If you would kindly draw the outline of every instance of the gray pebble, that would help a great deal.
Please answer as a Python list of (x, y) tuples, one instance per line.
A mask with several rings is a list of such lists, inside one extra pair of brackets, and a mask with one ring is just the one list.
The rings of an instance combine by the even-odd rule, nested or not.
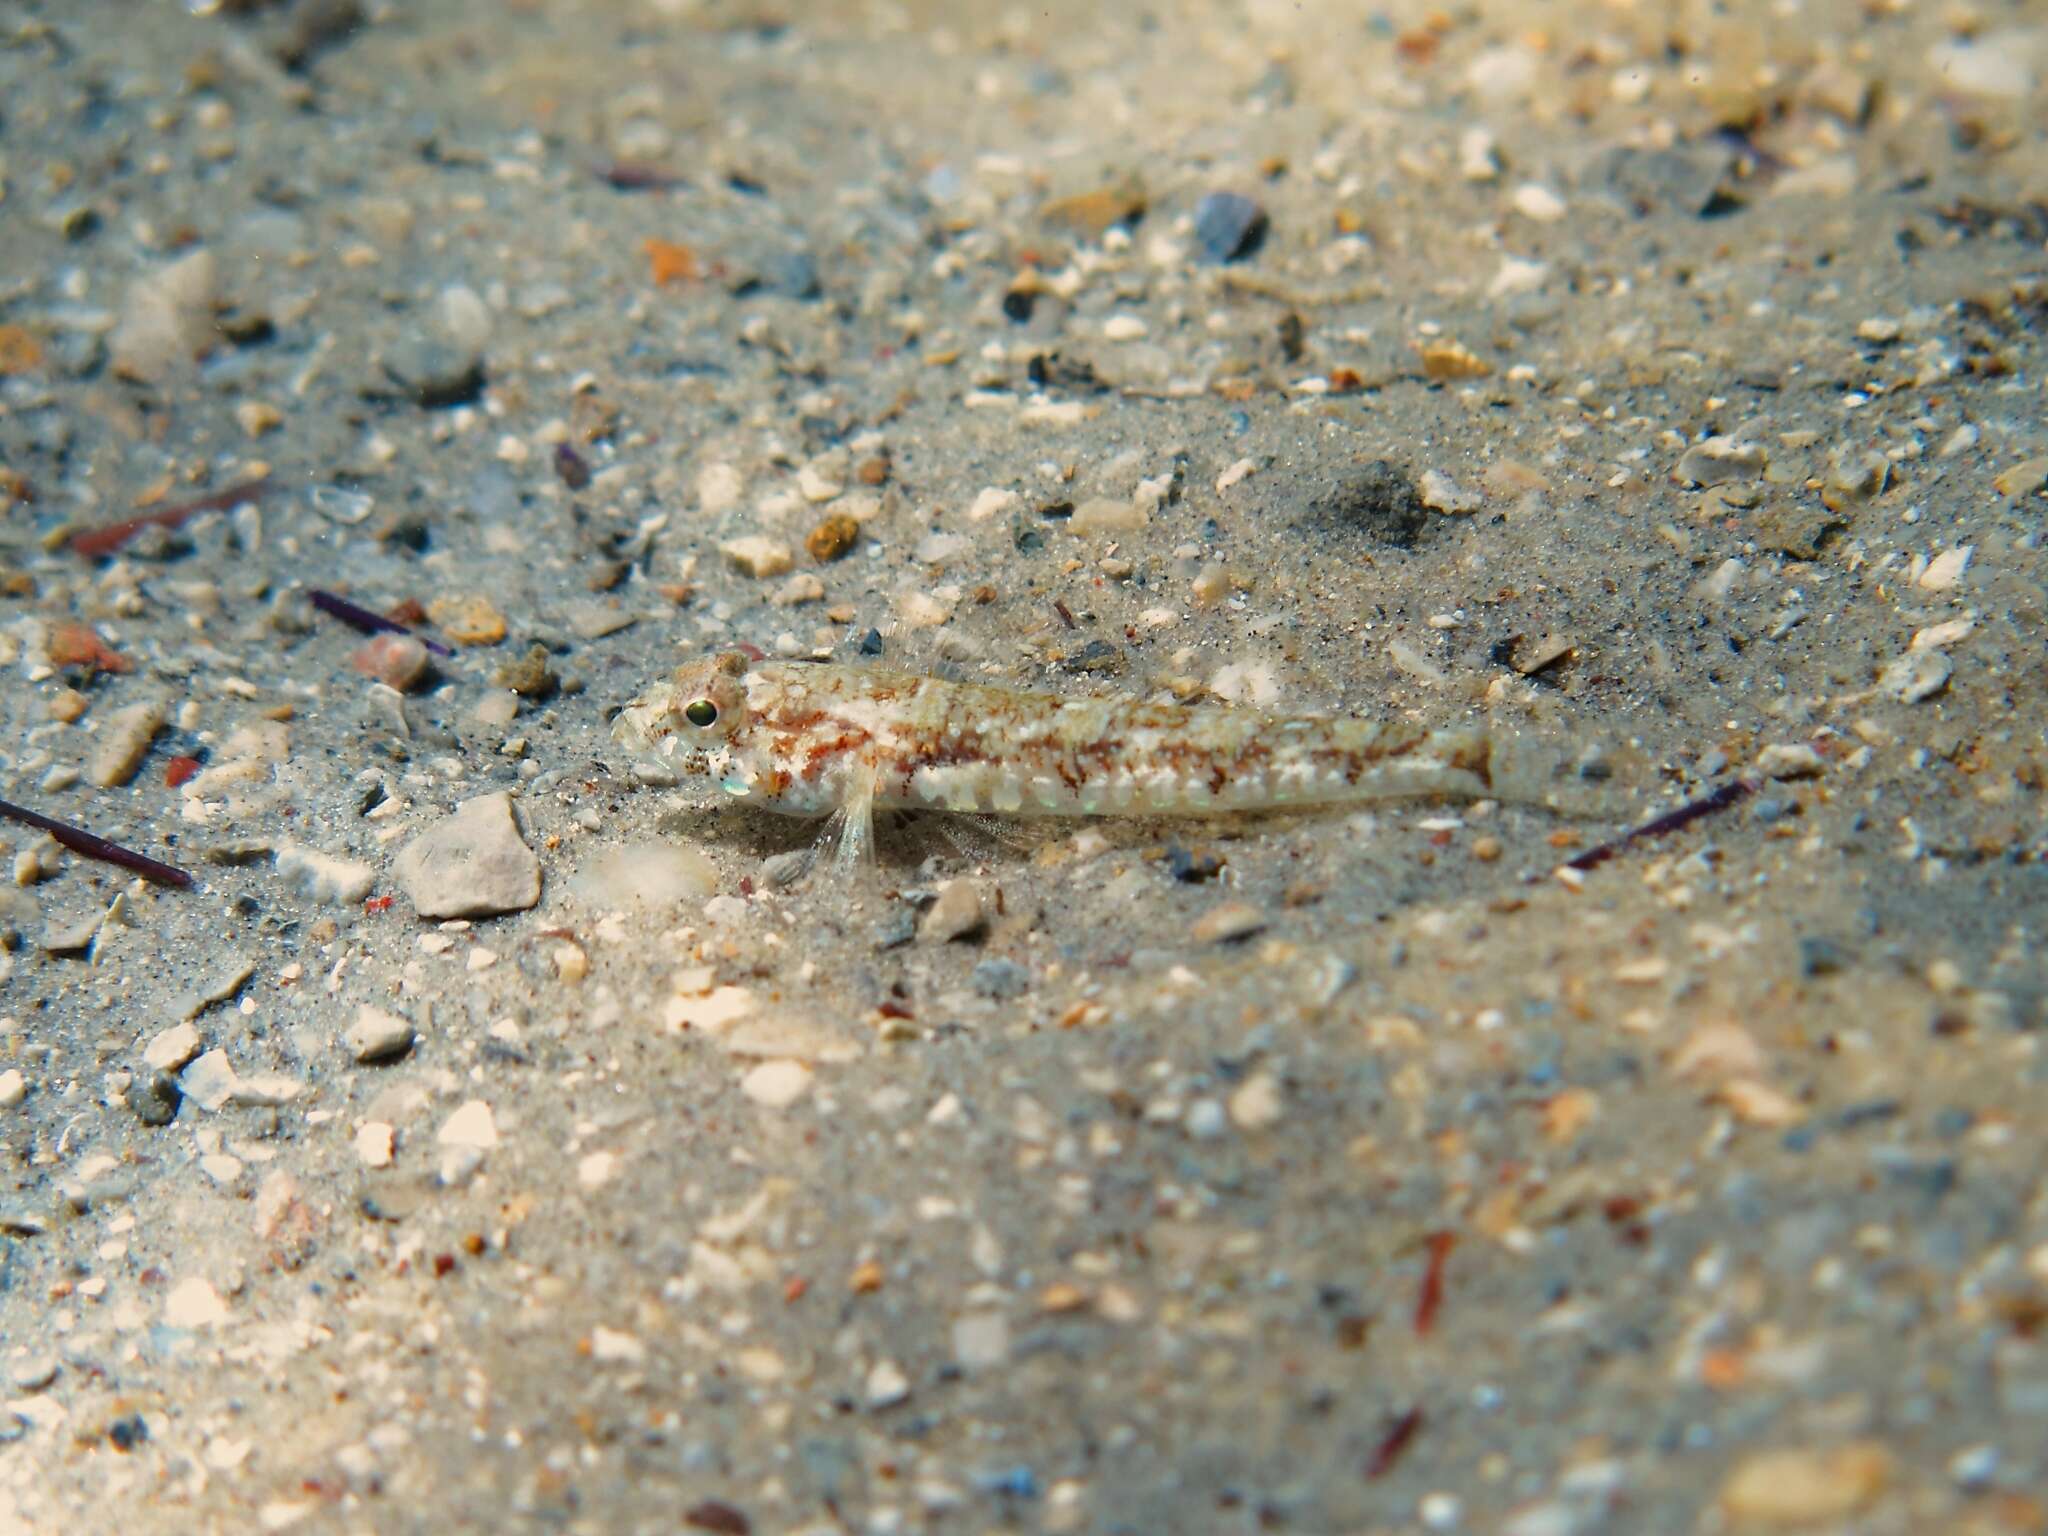
[(1255, 252), (1265, 237), (1268, 221), (1263, 209), (1250, 199), (1232, 192), (1213, 192), (1203, 198), (1195, 212), (1195, 233), (1208, 260), (1218, 263), (1234, 262)]
[(1019, 996), (1029, 988), (1030, 972), (1017, 962), (1002, 957), (990, 957), (978, 962), (970, 975), (970, 985), (973, 991), (982, 996), (999, 1000)]
[(492, 916), (532, 908), (539, 900), (542, 881), (540, 862), (524, 843), (513, 814), (509, 795), (500, 791), (463, 802), (452, 815), (408, 844), (395, 862), (394, 875), (422, 918), (457, 918)]

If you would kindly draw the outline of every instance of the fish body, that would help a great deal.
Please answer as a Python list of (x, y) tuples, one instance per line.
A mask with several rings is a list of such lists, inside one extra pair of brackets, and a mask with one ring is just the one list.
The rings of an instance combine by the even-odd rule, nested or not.
[(684, 775), (714, 782), (734, 800), (788, 814), (838, 818), (842, 862), (864, 856), (876, 809), (917, 809), (1010, 816), (1176, 816), (1349, 804), (1412, 795), (1483, 796), (1491, 791), (1492, 741), (1481, 729), (1440, 730), (1327, 716), (1277, 716), (1247, 708), (1189, 708), (1122, 697), (1075, 698), (861, 666), (760, 661), (731, 653), (686, 666), (619, 713), (613, 731), (623, 743), (661, 758)]

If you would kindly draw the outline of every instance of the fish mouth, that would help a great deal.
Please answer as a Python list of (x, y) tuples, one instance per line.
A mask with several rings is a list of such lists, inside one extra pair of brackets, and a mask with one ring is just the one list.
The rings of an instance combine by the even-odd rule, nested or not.
[(622, 709), (612, 722), (613, 738), (634, 749), (652, 750), (662, 741), (671, 737), (673, 728), (668, 719), (672, 712), (669, 700), (659, 698), (651, 700), (634, 700)]

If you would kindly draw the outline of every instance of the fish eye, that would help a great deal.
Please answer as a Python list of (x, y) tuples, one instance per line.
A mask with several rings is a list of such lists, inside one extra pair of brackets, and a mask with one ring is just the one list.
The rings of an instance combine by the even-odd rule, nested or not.
[(689, 702), (684, 709), (684, 717), (693, 727), (706, 728), (716, 723), (719, 712), (714, 702), (707, 698), (698, 698)]

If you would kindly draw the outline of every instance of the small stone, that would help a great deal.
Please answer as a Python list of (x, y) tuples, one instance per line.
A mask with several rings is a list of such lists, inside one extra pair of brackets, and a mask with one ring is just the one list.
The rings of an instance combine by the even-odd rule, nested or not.
[(981, 522), (994, 517), (1008, 515), (1022, 510), (1022, 498), (1016, 491), (997, 487), (987, 487), (979, 492), (967, 512), (968, 521)]
[(1099, 240), (1111, 227), (1132, 222), (1144, 215), (1147, 203), (1143, 190), (1136, 183), (1119, 183), (1048, 201), (1040, 210), (1040, 217), (1049, 223), (1062, 226), (1090, 240)]
[(395, 1150), (395, 1132), (391, 1124), (381, 1121), (367, 1121), (359, 1127), (352, 1141), (353, 1150), (359, 1161), (366, 1167), (374, 1169), (389, 1167), (393, 1161)]
[(355, 1062), (366, 1064), (390, 1060), (406, 1054), (414, 1042), (415, 1032), (411, 1021), (371, 1005), (362, 1005), (343, 1035), (343, 1043)]
[(1841, 517), (1823, 508), (1804, 504), (1779, 504), (1764, 512), (1756, 521), (1756, 540), (1761, 548), (1796, 559), (1811, 560), (1818, 558), (1829, 535), (1842, 529), (1846, 525)]
[(1147, 512), (1133, 500), (1120, 500), (1112, 498), (1091, 498), (1078, 503), (1067, 522), (1067, 530), (1078, 535), (1131, 531), (1144, 527), (1147, 521)]
[(234, 409), (236, 420), (246, 436), (253, 439), (258, 438), (277, 428), (284, 420), (283, 413), (274, 404), (259, 400), (245, 400), (238, 403)]
[(539, 901), (542, 883), (540, 862), (522, 840), (508, 793), (498, 792), (464, 801), (452, 815), (408, 844), (394, 864), (394, 876), (423, 918), (485, 917), (529, 909)]
[(1752, 481), (1761, 476), (1767, 468), (1767, 454), (1762, 445), (1718, 434), (1688, 447), (1673, 471), (1673, 479), (1681, 484), (1703, 487)]
[(229, 1317), (227, 1309), (212, 1285), (202, 1278), (193, 1277), (180, 1282), (166, 1293), (163, 1310), (163, 1321), (172, 1328), (193, 1329), (217, 1327), (227, 1322)]
[(1898, 321), (1885, 317), (1867, 317), (1858, 323), (1856, 333), (1859, 339), (1877, 345), (1888, 345), (1897, 341), (1902, 333), (1902, 327)]
[(1182, 1118), (1183, 1128), (1191, 1138), (1202, 1141), (1211, 1141), (1221, 1138), (1229, 1128), (1229, 1119), (1224, 1106), (1213, 1098), (1199, 1098), (1189, 1105)]
[(762, 1062), (746, 1073), (741, 1082), (741, 1090), (748, 1099), (766, 1108), (781, 1110), (791, 1107), (809, 1091), (814, 1075), (808, 1065), (793, 1059), (779, 1059)]
[(1826, 762), (1812, 746), (1804, 744), (1769, 744), (1759, 752), (1756, 761), (1757, 770), (1770, 779), (1785, 780), (1815, 777), (1823, 772)]
[(836, 473), (829, 472), (815, 462), (803, 466), (798, 475), (798, 491), (805, 501), (815, 504), (822, 504), (835, 499), (844, 493), (844, 484)]
[(1918, 577), (1916, 585), (1925, 590), (1936, 591), (1952, 591), (1959, 585), (1972, 560), (1974, 547), (1970, 545), (1960, 545), (1947, 550), (1932, 559)]
[(1888, 663), (1879, 674), (1878, 686), (1881, 691), (1902, 702), (1917, 703), (1940, 693), (1950, 681), (1954, 666), (1943, 651), (1931, 648), (1909, 652)]
[(883, 1360), (877, 1362), (868, 1373), (864, 1386), (864, 1396), (867, 1406), (872, 1410), (880, 1410), (901, 1404), (910, 1397), (910, 1386), (907, 1376), (893, 1361)]
[(1198, 945), (1239, 941), (1263, 930), (1268, 924), (1267, 916), (1258, 908), (1242, 900), (1228, 900), (1210, 909), (1191, 925), (1188, 937)]
[(1874, 498), (1890, 483), (1891, 463), (1882, 453), (1871, 451), (1860, 454), (1844, 450), (1833, 455), (1821, 492), (1822, 503), (1831, 511), (1842, 511), (1857, 503)]
[(2019, 102), (2033, 96), (2038, 86), (2036, 62), (2041, 55), (2034, 32), (2018, 29), (2008, 29), (1942, 42), (1929, 51), (1928, 64), (1943, 89), (1984, 97)]
[(167, 1071), (158, 1070), (140, 1074), (130, 1083), (125, 1096), (126, 1103), (139, 1122), (147, 1126), (158, 1127), (171, 1123), (176, 1117), (183, 1095), (179, 1081)]
[(280, 1107), (293, 1101), (305, 1092), (305, 1084), (284, 1074), (265, 1073), (236, 1078), (229, 1102), (237, 1105), (263, 1107)]
[(1230, 1120), (1242, 1131), (1253, 1132), (1269, 1129), (1283, 1117), (1284, 1105), (1278, 1080), (1271, 1072), (1260, 1071), (1248, 1078), (1229, 1097)]
[(216, 1112), (230, 1102), (238, 1085), (238, 1078), (224, 1050), (216, 1048), (201, 1055), (184, 1067), (177, 1080), (177, 1086), (181, 1094), (209, 1113)]
[(460, 595), (434, 599), (428, 606), (429, 617), (451, 641), (464, 646), (483, 646), (496, 644), (506, 638), (507, 624), (503, 615), (490, 599), (480, 595)]
[(1539, 183), (1525, 183), (1514, 190), (1511, 201), (1516, 211), (1532, 221), (1545, 223), (1561, 221), (1568, 211), (1566, 203), (1554, 192)]
[(549, 653), (545, 645), (533, 644), (522, 658), (502, 664), (493, 671), (492, 683), (522, 698), (545, 699), (555, 693), (560, 682), (550, 663)]
[(133, 281), (127, 290), (118, 322), (108, 342), (113, 368), (122, 377), (141, 382), (155, 382), (191, 365), (213, 340), (218, 268), (213, 251), (202, 247)]
[(50, 1386), (59, 1375), (59, 1364), (55, 1354), (39, 1353), (15, 1361), (10, 1370), (10, 1380), (18, 1390), (28, 1393), (40, 1392)]
[(1718, 1496), (1723, 1512), (1735, 1519), (1786, 1527), (1842, 1521), (1868, 1506), (1882, 1493), (1889, 1480), (1892, 1459), (1882, 1446), (1872, 1442), (1860, 1442), (1826, 1450), (1784, 1449), (1751, 1453), (1734, 1468)]
[(861, 525), (853, 516), (836, 512), (820, 520), (805, 538), (805, 548), (812, 558), (820, 563), (828, 563), (842, 558), (854, 548), (861, 535)]
[(374, 868), (365, 862), (325, 854), (294, 844), (283, 844), (274, 851), (274, 865), (280, 877), (316, 902), (346, 906), (359, 904), (369, 896), (375, 880)]
[(485, 1101), (473, 1099), (465, 1102), (447, 1117), (437, 1132), (437, 1143), (444, 1147), (482, 1152), (494, 1149), (498, 1144), (498, 1135), (491, 1107)]
[(19, 1069), (9, 1068), (0, 1072), (0, 1109), (14, 1109), (25, 1101), (28, 1091), (26, 1080)]
[(154, 1037), (144, 1051), (144, 1062), (155, 1071), (177, 1072), (199, 1055), (203, 1045), (201, 1033), (193, 1023), (184, 1022), (162, 1031)]
[(153, 739), (166, 722), (162, 705), (151, 700), (129, 705), (113, 713), (104, 723), (99, 741), (88, 766), (88, 779), (99, 788), (126, 786), (138, 771)]
[(952, 1349), (955, 1362), (967, 1371), (988, 1370), (1006, 1363), (1011, 1354), (1011, 1337), (1008, 1321), (1000, 1312), (970, 1313), (956, 1320), (952, 1328)]
[(812, 572), (802, 571), (791, 575), (788, 579), (769, 599), (775, 606), (792, 607), (822, 600), (827, 592), (821, 580)]
[(401, 692), (411, 691), (428, 672), (430, 657), (424, 643), (415, 636), (391, 633), (375, 635), (354, 650), (350, 659), (355, 670)]
[(476, 727), (486, 730), (500, 730), (511, 725), (517, 717), (519, 708), (519, 696), (507, 689), (493, 688), (481, 694), (468, 713), (468, 718)]
[(1418, 490), (1422, 504), (1429, 509), (1448, 515), (1466, 514), (1477, 510), (1482, 503), (1480, 494), (1462, 489), (1448, 474), (1433, 468), (1425, 471), (1420, 478)]
[(749, 535), (724, 541), (719, 547), (720, 554), (738, 571), (757, 578), (765, 578), (786, 574), (794, 567), (794, 556), (788, 545), (762, 535)]
[(1424, 343), (1418, 348), (1426, 379), (1437, 382), (1450, 382), (1485, 377), (1492, 373), (1492, 365), (1469, 348), (1455, 341), (1445, 340)]
[(2048, 483), (2048, 457), (2036, 457), (2019, 462), (1993, 478), (1993, 485), (2000, 495), (2010, 500), (2020, 500), (2040, 492)]
[(1146, 323), (1141, 317), (1129, 314), (1118, 314), (1110, 317), (1103, 325), (1104, 339), (1114, 342), (1128, 341), (1142, 338), (1149, 332)]
[(986, 922), (982, 892), (975, 882), (965, 879), (955, 879), (945, 883), (919, 923), (918, 937), (926, 943), (943, 943), (968, 936), (980, 930)]
[(1196, 207), (1195, 234), (1207, 259), (1213, 263), (1230, 263), (1254, 254), (1263, 241), (1268, 227), (1267, 215), (1255, 201), (1236, 193), (1220, 191), (1207, 194)]

